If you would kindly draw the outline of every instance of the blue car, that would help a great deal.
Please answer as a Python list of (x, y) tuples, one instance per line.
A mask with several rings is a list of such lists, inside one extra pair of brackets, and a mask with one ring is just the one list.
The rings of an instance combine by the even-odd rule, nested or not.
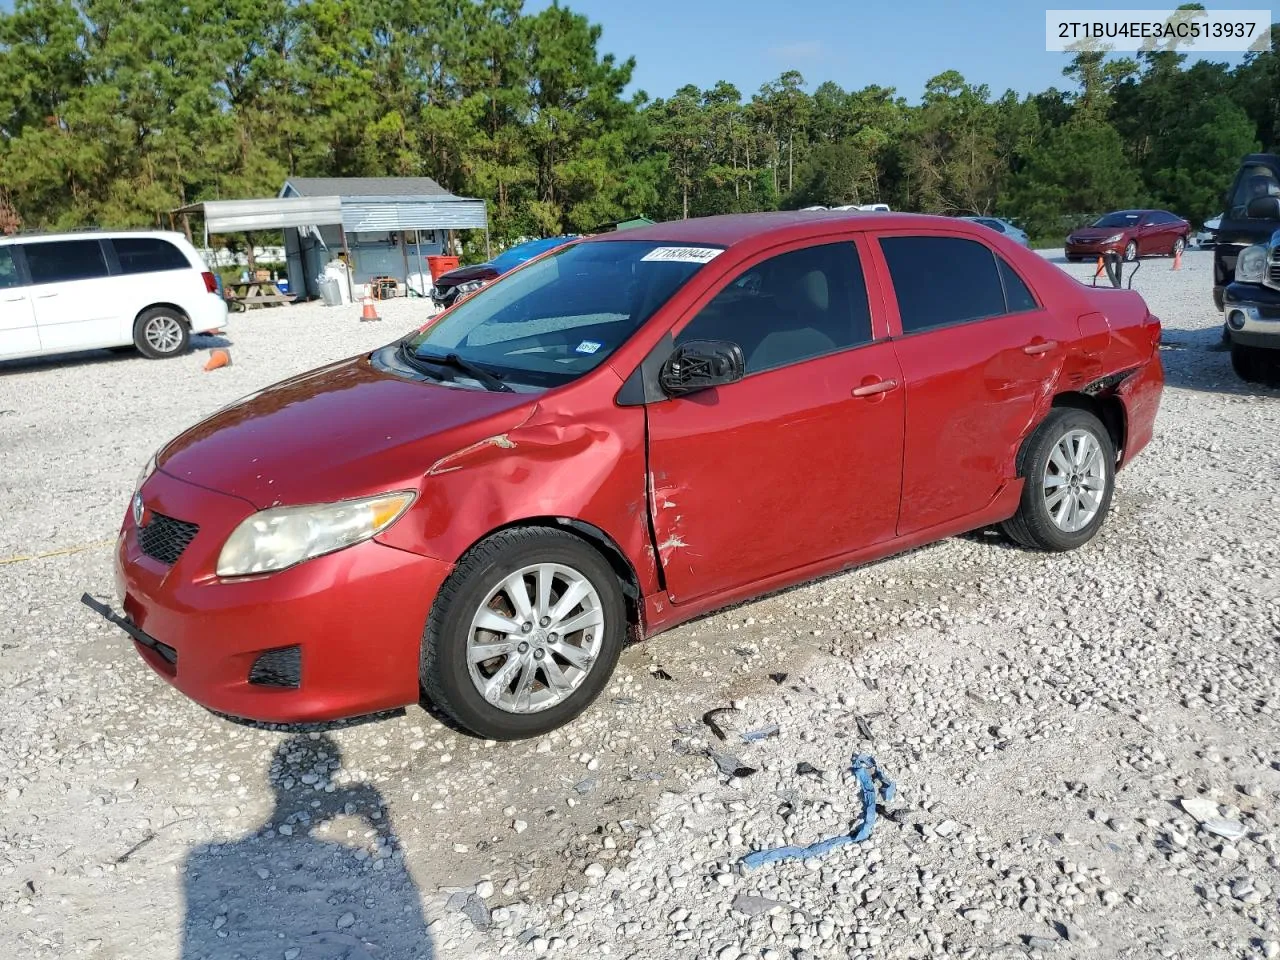
[(488, 262), (459, 268), (442, 275), (436, 280), (432, 290), (433, 303), (442, 308), (449, 308), (460, 297), (479, 289), (497, 277), (546, 252), (577, 239), (576, 235), (537, 239), (518, 244), (509, 248)]
[(1025, 232), (1007, 221), (999, 218), (983, 216), (967, 216), (958, 218), (978, 223), (1009, 237), (1024, 247), (1030, 247), (1029, 238)]

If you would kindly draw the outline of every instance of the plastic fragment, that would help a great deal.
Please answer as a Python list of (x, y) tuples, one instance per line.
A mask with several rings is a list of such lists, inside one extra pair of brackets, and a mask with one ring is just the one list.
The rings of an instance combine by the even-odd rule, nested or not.
[(770, 679), (776, 684), (780, 685), (786, 681), (789, 675), (785, 672), (769, 673)]
[(858, 782), (863, 808), (862, 822), (852, 833), (826, 839), (806, 847), (788, 846), (754, 852), (742, 858), (740, 862), (743, 869), (751, 870), (770, 863), (793, 859), (807, 859), (821, 857), (838, 847), (850, 843), (861, 843), (870, 836), (876, 820), (876, 806), (878, 798), (889, 804), (896, 795), (896, 784), (880, 770), (874, 757), (868, 754), (858, 754), (853, 757), (851, 770)]
[(756, 730), (745, 732), (740, 734), (742, 740), (747, 743), (752, 743), (778, 736), (780, 732), (780, 727), (776, 724), (771, 724)]
[(727, 739), (723, 729), (715, 721), (715, 717), (725, 714), (736, 712), (735, 708), (729, 707), (718, 708), (705, 712), (702, 718), (703, 723), (709, 727), (711, 731), (719, 740), (724, 741)]
[(661, 667), (656, 667), (650, 673), (658, 680), (671, 681), (675, 678)]
[(823, 771), (809, 763), (801, 761), (797, 766), (795, 771), (796, 775), (802, 776), (809, 775), (820, 777), (824, 775)]

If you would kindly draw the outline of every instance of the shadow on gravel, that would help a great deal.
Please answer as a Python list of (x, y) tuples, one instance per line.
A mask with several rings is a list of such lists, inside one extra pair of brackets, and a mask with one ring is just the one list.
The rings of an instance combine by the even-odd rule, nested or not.
[(382, 795), (372, 784), (339, 785), (333, 777), (342, 767), (341, 751), (328, 735), (294, 734), (278, 746), (268, 775), (275, 794), (275, 809), (261, 828), (240, 840), (203, 845), (190, 852), (185, 865), (185, 907), (182, 960), (222, 960), (235, 957), (316, 960), (432, 960), (434, 955), (418, 890), (408, 871)]
[[(0, 375), (96, 364), (107, 364), (142, 358), (134, 347), (123, 347), (83, 351), (13, 360), (0, 361)], [(224, 336), (197, 334), (191, 337), (191, 352), (174, 358), (179, 360), (201, 350), (230, 347), (234, 343)]]
[(1271, 384), (1251, 383), (1242, 380), (1232, 369), (1229, 346), (1222, 341), (1220, 328), (1189, 331), (1165, 330), (1161, 338), (1160, 353), (1165, 372), (1166, 386), (1197, 391), (1239, 396), (1277, 396), (1277, 389), (1280, 385), (1280, 364), (1276, 369), (1276, 382)]

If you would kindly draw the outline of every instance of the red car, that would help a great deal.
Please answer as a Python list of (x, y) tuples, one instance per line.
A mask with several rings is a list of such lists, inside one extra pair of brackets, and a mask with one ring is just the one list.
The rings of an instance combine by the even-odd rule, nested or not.
[(1066, 238), (1065, 253), (1069, 261), (1095, 258), (1105, 253), (1114, 252), (1121, 254), (1124, 260), (1131, 262), (1142, 256), (1157, 255), (1179, 255), (1185, 250), (1191, 230), (1189, 222), (1169, 212), (1160, 210), (1128, 210), (1106, 214), (1090, 226), (1076, 229)]
[(484, 737), (513, 739), (545, 733), (579, 714), (604, 688), (624, 644), (737, 601), (994, 523), (1020, 544), (1053, 551), (1080, 547), (1097, 533), (1108, 511), (1117, 471), (1149, 442), (1161, 394), (1160, 324), (1134, 291), (1085, 287), (1030, 251), (978, 225), (930, 216), (802, 212), (733, 216), (669, 223), (577, 241), (511, 272), (398, 343), (292, 378), (232, 405), (163, 446), (144, 470), (117, 540), (117, 587), (141, 656), (180, 690), (216, 711), (267, 721), (318, 721), (409, 705), (425, 695), (462, 726)]

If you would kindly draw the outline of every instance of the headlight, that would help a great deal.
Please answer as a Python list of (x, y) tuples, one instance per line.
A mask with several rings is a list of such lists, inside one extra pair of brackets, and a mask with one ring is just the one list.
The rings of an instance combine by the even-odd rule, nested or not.
[(155, 472), (157, 465), (157, 456), (158, 452), (152, 454), (142, 468), (135, 483), (134, 492), (138, 492), (149, 477)]
[(246, 518), (232, 533), (222, 548), (216, 568), (217, 576), (228, 577), (277, 571), (315, 557), (340, 550), (373, 537), (393, 524), (414, 500), (414, 492), (400, 491), (369, 498), (332, 503), (267, 509)]
[(152, 455), (144, 465), (136, 480), (131, 502), (131, 511), (135, 525), (141, 525), (144, 512), (144, 505), (140, 492), (141, 488), (148, 478), (155, 472), (157, 464), (157, 453)]
[(1244, 249), (1237, 259), (1235, 271), (1235, 279), (1240, 282), (1259, 283), (1265, 281), (1268, 259), (1268, 246), (1264, 244), (1255, 244)]
[(1106, 243), (1114, 243), (1118, 242), (1123, 239), (1123, 234), (1116, 234), (1109, 237), (1102, 242)]
[(459, 295), (464, 295), (479, 289), (485, 285), (486, 280), (473, 280), (457, 285), (456, 290)]

